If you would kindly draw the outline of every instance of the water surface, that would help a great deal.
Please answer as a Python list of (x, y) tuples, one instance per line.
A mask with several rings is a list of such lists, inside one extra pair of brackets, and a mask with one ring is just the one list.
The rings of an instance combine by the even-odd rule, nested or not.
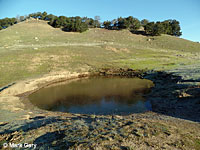
[(121, 115), (125, 114), (145, 112), (146, 111), (151, 110), (151, 106), (149, 101), (144, 98), (144, 94), (148, 93), (153, 85), (151, 81), (145, 79), (133, 78), (125, 78), (115, 77), (111, 78), (101, 77), (96, 78), (82, 79), (77, 81), (73, 81), (69, 83), (55, 86), (54, 87), (44, 88), (30, 95), (29, 99), (33, 104), (42, 109), (53, 111), (57, 111), (74, 113), (89, 114), (121, 114)]

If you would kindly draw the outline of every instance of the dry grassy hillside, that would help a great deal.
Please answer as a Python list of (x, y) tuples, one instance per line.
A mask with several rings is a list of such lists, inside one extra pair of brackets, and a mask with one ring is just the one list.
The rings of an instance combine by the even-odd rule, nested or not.
[[(6, 29), (0, 31), (0, 129), (0, 150), (7, 143), (32, 143), (37, 144), (37, 149), (70, 149), (159, 149), (181, 149), (185, 150), (192, 149), (200, 150), (199, 98), (200, 44), (183, 39), (166, 35), (151, 37), (133, 34), (126, 30), (119, 31), (100, 29), (91, 29), (83, 33), (64, 32), (58, 28), (53, 28), (43, 21), (32, 20), (28, 22), (22, 22)], [(30, 93), (43, 87), (59, 81), (80, 77), (81, 73), (105, 67), (110, 68), (108, 72), (112, 70), (116, 73), (114, 68), (122, 68), (163, 70), (167, 72), (148, 72), (145, 78), (153, 81), (155, 85), (150, 94), (144, 97), (150, 101), (152, 107), (152, 111), (124, 116), (116, 115), (88, 115), (69, 113), (54, 112), (42, 110), (32, 105), (25, 95)], [(24, 80), (5, 89), (7, 84), (22, 80)], [(110, 90), (104, 84), (104, 89)], [(131, 73), (137, 73), (134, 69)], [(173, 75), (165, 73), (173, 72)], [(42, 98), (38, 101), (45, 101)], [(128, 91), (125, 87), (123, 91)], [(84, 94), (80, 94), (85, 99)], [(117, 69), (121, 71), (124, 69)], [(128, 73), (128, 71), (121, 73)]]
[(168, 69), (176, 67), (180, 65), (198, 63), (199, 61), (200, 44), (183, 39), (166, 35), (155, 37), (149, 37), (141, 35), (132, 34), (127, 30), (118, 31), (101, 29), (91, 29), (83, 33), (64, 32), (57, 28), (53, 28), (46, 23), (48, 22), (33, 20), (26, 22), (22, 22), (6, 29), (0, 31), (0, 87), (14, 81), (31, 77), (35, 77), (57, 71), (64, 71), (64, 70), (80, 72), (81, 71), (86, 71), (90, 69), (105, 67), (129, 67), (137, 69)]

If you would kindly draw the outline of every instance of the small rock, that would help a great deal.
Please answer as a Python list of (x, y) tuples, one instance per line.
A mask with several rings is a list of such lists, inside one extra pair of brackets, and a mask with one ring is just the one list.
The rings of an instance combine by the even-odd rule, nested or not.
[(123, 117), (118, 115), (115, 115), (115, 118), (119, 119), (123, 119)]
[(179, 97), (179, 98), (186, 97), (190, 97), (191, 95), (184, 92), (180, 94)]
[(57, 143), (57, 141), (53, 141), (52, 144), (52, 145), (56, 145)]
[(0, 126), (4, 126), (5, 125), (9, 123), (7, 122), (0, 122)]
[(94, 119), (95, 117), (96, 119), (96, 115), (91, 115), (90, 117)]

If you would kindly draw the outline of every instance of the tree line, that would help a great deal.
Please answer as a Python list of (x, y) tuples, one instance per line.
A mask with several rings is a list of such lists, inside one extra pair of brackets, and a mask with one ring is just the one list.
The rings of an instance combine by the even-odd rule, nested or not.
[(15, 18), (3, 18), (5, 19), (0, 19), (0, 30), (4, 29), (8, 27), (17, 23), (17, 19)]
[(162, 22), (158, 21), (156, 23), (154, 22), (150, 22), (145, 25), (144, 24), (144, 29), (146, 33), (146, 34), (156, 36), (158, 36), (162, 34), (166, 34), (174, 36), (181, 36), (182, 34), (179, 21), (175, 20), (166, 20)]
[[(141, 20), (141, 21), (131, 16), (127, 17), (120, 17), (111, 21), (105, 21), (102, 23), (100, 22), (100, 18), (99, 16), (95, 16), (95, 18), (82, 17), (78, 16), (74, 17), (58, 16), (56, 16), (52, 14), (47, 14), (47, 12), (36, 12), (38, 13), (34, 13), (27, 15), (29, 16), (18, 16), (15, 18), (8, 18), (0, 19), (0, 30), (8, 27), (19, 22), (21, 22), (31, 17), (37, 19), (48, 21), (48, 24), (55, 28), (60, 28), (64, 31), (73, 32), (83, 32), (87, 30), (89, 29), (87, 28), (104, 28), (110, 30), (118, 30), (127, 29), (134, 33), (141, 33), (146, 35), (157, 36), (161, 35), (162, 34), (167, 34), (175, 36), (180, 36), (182, 35), (179, 21), (175, 20), (167, 20), (160, 22), (161, 21), (154, 22), (150, 22), (146, 19)], [(137, 32), (140, 31), (142, 32)]]
[[(111, 30), (115, 30), (128, 29), (132, 32), (135, 33), (142, 33), (146, 35), (157, 36), (161, 35), (162, 34), (167, 34), (175, 36), (181, 36), (182, 34), (179, 21), (175, 20), (167, 20), (160, 22), (161, 21), (154, 22), (150, 22), (146, 19), (144, 19), (140, 21), (138, 19), (131, 16), (124, 18), (120, 17), (111, 21), (104, 21), (103, 24), (104, 28)], [(143, 32), (138, 32), (139, 28), (140, 29), (144, 28)]]
[(48, 24), (55, 28), (60, 28), (64, 31), (80, 32), (84, 32), (85, 31), (89, 29), (87, 28), (99, 28), (101, 27), (100, 20), (99, 22), (100, 18), (101, 17), (97, 16), (96, 15), (94, 19), (85, 17), (81, 17), (79, 16), (73, 17), (59, 16), (59, 17), (52, 14), (48, 14), (45, 12), (42, 13), (40, 12), (37, 13), (34, 13), (29, 15), (29, 17), (36, 18), (43, 20), (48, 21)]

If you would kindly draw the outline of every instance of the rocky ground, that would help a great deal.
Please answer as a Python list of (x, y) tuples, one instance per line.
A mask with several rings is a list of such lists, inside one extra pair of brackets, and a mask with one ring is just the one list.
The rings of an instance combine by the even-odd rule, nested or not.
[[(78, 149), (82, 150), (85, 149), (111, 149), (115, 150), (120, 149), (128, 150), (135, 149), (175, 149), (200, 149), (200, 102), (199, 97), (200, 93), (199, 88), (199, 78), (200, 67), (196, 66), (187, 66), (175, 70), (171, 70), (167, 72), (159, 72), (151, 71), (138, 73), (132, 70), (128, 70), (125, 72), (118, 74), (116, 71), (115, 74), (127, 76), (133, 74), (137, 76), (146, 78), (154, 81), (155, 85), (150, 94), (146, 95), (147, 98), (151, 100), (152, 107), (152, 111), (140, 114), (134, 114), (125, 116), (111, 115), (102, 116), (73, 114), (49, 112), (32, 107), (28, 102), (23, 102), (23, 110), (14, 110), (10, 112), (13, 119), (8, 119), (4, 116), (0, 125), (0, 146), (4, 149), (11, 149), (9, 144), (16, 143), (23, 143), (35, 144), (30, 146), (30, 149)], [(108, 70), (101, 70), (100, 74), (104, 75), (112, 74), (112, 71)], [(21, 144), (15, 146), (25, 150), (27, 145), (20, 145)], [(9, 145), (7, 148), (2, 145), (5, 143)], [(24, 101), (21, 98), (17, 100)], [(22, 109), (22, 106), (17, 107)]]

